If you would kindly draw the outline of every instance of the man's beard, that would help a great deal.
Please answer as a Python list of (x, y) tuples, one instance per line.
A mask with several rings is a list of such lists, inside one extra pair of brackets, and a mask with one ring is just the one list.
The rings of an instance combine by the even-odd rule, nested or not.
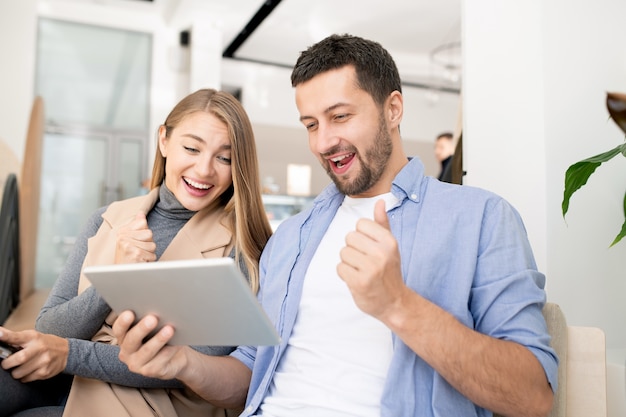
[(333, 172), (330, 166), (332, 162), (328, 162), (325, 168), (329, 176), (335, 184), (339, 191), (346, 195), (356, 195), (361, 194), (367, 191), (375, 185), (381, 177), (391, 156), (393, 147), (391, 137), (387, 129), (386, 122), (382, 113), (379, 115), (379, 127), (373, 145), (365, 151), (365, 158), (362, 158), (355, 148), (351, 149), (360, 163), (361, 169), (359, 173), (351, 173), (355, 178), (352, 180), (342, 180)]

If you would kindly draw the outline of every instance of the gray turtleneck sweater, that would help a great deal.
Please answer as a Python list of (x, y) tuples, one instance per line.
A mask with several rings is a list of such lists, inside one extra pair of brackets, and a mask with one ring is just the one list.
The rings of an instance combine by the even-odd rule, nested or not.
[[(99, 330), (111, 309), (92, 286), (77, 296), (81, 268), (87, 252), (87, 240), (95, 235), (103, 221), (101, 216), (108, 207), (102, 207), (92, 214), (78, 237), (63, 269), (56, 281), (47, 300), (41, 310), (36, 323), (36, 329), (41, 332), (48, 333), (67, 338), (69, 342), (69, 353), (65, 373), (122, 385), (140, 388), (179, 388), (183, 385), (177, 381), (166, 381), (144, 377), (129, 371), (126, 365), (118, 359), (119, 347), (90, 341), (91, 337)], [(178, 232), (195, 213), (184, 208), (167, 188), (162, 184), (159, 194), (159, 200), (147, 216), (148, 227), (152, 230), (158, 259)], [(196, 350), (209, 355), (226, 355), (232, 351), (234, 347), (219, 347), (195, 346)]]

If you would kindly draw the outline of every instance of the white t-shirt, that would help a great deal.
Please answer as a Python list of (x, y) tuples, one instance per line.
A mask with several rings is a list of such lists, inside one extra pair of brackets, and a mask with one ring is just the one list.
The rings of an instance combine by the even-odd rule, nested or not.
[(387, 210), (397, 205), (399, 201), (389, 193), (377, 197), (369, 198), (345, 198), (316, 251), (305, 277), (302, 296), (296, 321), (287, 349), (279, 364), (268, 394), (260, 408), (258, 415), (275, 417), (374, 416), (380, 416), (380, 401), (393, 349), (391, 331), (379, 321), (363, 312), (357, 307), (347, 286), (337, 273), (336, 268), (340, 260), (339, 252), (345, 245), (345, 237), (348, 232), (355, 230), (357, 219), (365, 217), (373, 219), (374, 204), (380, 199), (385, 199)]

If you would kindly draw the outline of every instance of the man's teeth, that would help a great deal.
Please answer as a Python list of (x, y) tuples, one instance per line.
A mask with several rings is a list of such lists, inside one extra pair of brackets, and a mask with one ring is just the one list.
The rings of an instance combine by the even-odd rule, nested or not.
[(351, 156), (353, 154), (347, 154), (349, 155), (344, 155), (333, 158), (331, 158), (331, 160), (338, 168), (342, 168), (344, 165), (341, 161)]
[(202, 189), (209, 189), (211, 185), (198, 183), (189, 179), (185, 179), (185, 180), (187, 183), (195, 188)]
[(350, 156), (351, 155), (342, 155), (344, 156), (340, 156), (333, 158), (331, 158), (331, 162), (332, 161), (335, 163), (337, 163), (342, 160)]

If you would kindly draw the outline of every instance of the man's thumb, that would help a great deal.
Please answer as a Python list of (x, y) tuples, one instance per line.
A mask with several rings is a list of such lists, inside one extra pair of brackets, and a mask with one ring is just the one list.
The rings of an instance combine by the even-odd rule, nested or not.
[(386, 205), (385, 201), (381, 199), (376, 202), (374, 209), (374, 218), (375, 222), (389, 230), (390, 230), (390, 226), (385, 206)]

